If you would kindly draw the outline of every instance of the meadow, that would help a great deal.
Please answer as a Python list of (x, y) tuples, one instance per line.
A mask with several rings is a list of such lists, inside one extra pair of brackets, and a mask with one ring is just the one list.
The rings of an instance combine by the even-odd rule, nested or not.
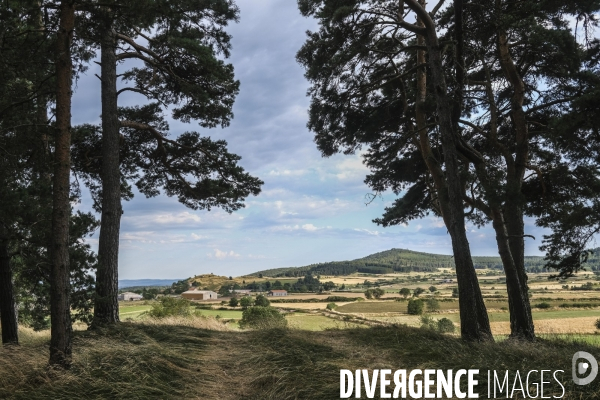
[[(0, 348), (0, 399), (146, 399), (151, 398), (172, 399), (179, 398), (276, 400), (297, 399), (339, 399), (339, 369), (395, 369), (435, 368), (444, 369), (477, 368), (483, 371), (479, 376), (479, 392), (484, 393), (487, 384), (485, 370), (527, 371), (541, 368), (566, 371), (561, 377), (566, 391), (565, 400), (599, 398), (600, 385), (575, 386), (570, 379), (571, 356), (577, 351), (597, 353), (598, 349), (581, 337), (566, 335), (540, 339), (534, 344), (502, 340), (488, 344), (465, 343), (456, 337), (404, 326), (357, 328), (347, 325), (327, 326), (327, 318), (311, 315), (312, 323), (303, 330), (293, 326), (287, 329), (246, 331), (234, 330), (213, 318), (201, 317), (155, 321), (126, 322), (101, 330), (75, 332), (72, 366), (68, 371), (49, 369), (47, 365), (49, 332), (34, 333), (26, 329), (21, 331), (22, 346)], [(552, 385), (546, 395), (561, 395), (561, 388)]]
[[(403, 324), (414, 327), (421, 326), (421, 316), (407, 315), (407, 304), (416, 289), (424, 289), (418, 297), (423, 300), (437, 299), (438, 308), (432, 311), (425, 308), (424, 313), (435, 319), (448, 318), (458, 327), (460, 323), (457, 298), (453, 297), (453, 291), (456, 287), (454, 272), (449, 269), (441, 269), (437, 272), (415, 273), (372, 274), (356, 273), (345, 276), (319, 276), (321, 282), (334, 281), (339, 285), (344, 284), (346, 289), (342, 291), (321, 293), (291, 293), (284, 298), (272, 298), (274, 306), (284, 311), (295, 328), (312, 330), (338, 327), (340, 317), (331, 321), (332, 316), (324, 312), (328, 304), (327, 297), (336, 296), (361, 300), (337, 302), (335, 311), (351, 318), (356, 316), (389, 324)], [(538, 334), (578, 334), (587, 335), (600, 333), (595, 326), (596, 320), (600, 319), (600, 284), (596, 275), (584, 272), (575, 277), (562, 281), (550, 280), (548, 273), (529, 274), (532, 314)], [(478, 274), (493, 333), (501, 337), (510, 333), (508, 306), (503, 276), (498, 270), (478, 269)], [(242, 315), (242, 308), (229, 308), (226, 297), (216, 301), (195, 303), (202, 307), (194, 311), (201, 315), (229, 321), (231, 326), (236, 326)], [(121, 320), (137, 321), (144, 318), (144, 313), (150, 309), (152, 302), (143, 304), (121, 303)], [(365, 290), (374, 287), (380, 288), (386, 293), (379, 299), (366, 299)], [(223, 281), (225, 277), (204, 275), (193, 278), (215, 281)], [(406, 299), (398, 293), (401, 288), (408, 288), (412, 293)], [(264, 283), (281, 278), (257, 278)], [(578, 290), (585, 285), (586, 290)], [(256, 277), (243, 277), (248, 279)]]
[[(223, 305), (224, 298), (216, 302), (192, 302), (189, 317), (151, 318), (148, 314), (153, 302), (121, 302), (120, 307), (121, 325), (89, 331), (82, 325), (76, 327), (73, 349), (73, 366), (65, 372), (47, 367), (49, 331), (35, 332), (27, 328), (21, 328), (21, 346), (0, 348), (0, 398), (15, 399), (101, 399), (116, 398), (139, 399), (157, 398), (254, 399), (339, 399), (339, 369), (448, 369), (477, 368), (481, 370), (520, 371), (543, 368), (565, 371), (562, 381), (565, 386), (567, 400), (600, 398), (600, 385), (575, 386), (570, 379), (571, 358), (577, 350), (599, 354), (600, 336), (593, 323), (600, 318), (600, 295), (594, 275), (582, 275), (566, 283), (554, 284), (541, 274), (531, 276), (532, 305), (546, 303), (543, 309), (534, 307), (533, 313), (538, 339), (534, 344), (508, 340), (509, 316), (502, 281), (488, 271), (478, 271), (496, 343), (466, 343), (460, 340), (458, 332), (443, 334), (422, 327), (421, 316), (407, 315), (407, 301), (397, 293), (402, 287), (427, 289), (418, 298), (439, 300), (439, 309), (425, 314), (434, 319), (447, 318), (459, 327), (458, 301), (451, 295), (455, 284), (438, 282), (437, 274), (392, 274), (384, 276), (368, 276), (357, 274), (339, 279), (360, 282), (346, 291), (321, 294), (290, 294), (284, 303), (271, 304), (283, 312), (288, 323), (287, 329), (263, 330), (241, 329), (238, 323), (242, 316), (242, 308)], [(364, 299), (364, 280), (387, 291), (381, 299)], [(355, 297), (361, 300), (338, 303), (334, 311), (328, 311), (325, 299), (330, 296)], [(570, 290), (589, 282), (591, 290)], [(487, 386), (486, 375), (479, 375), (481, 389)], [(551, 395), (560, 395), (560, 388), (553, 386)], [(446, 278), (450, 271), (442, 271)]]

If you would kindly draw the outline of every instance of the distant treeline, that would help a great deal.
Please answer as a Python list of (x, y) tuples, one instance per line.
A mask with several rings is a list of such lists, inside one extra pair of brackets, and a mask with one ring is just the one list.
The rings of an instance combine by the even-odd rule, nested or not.
[[(392, 249), (387, 251), (373, 254), (358, 260), (321, 263), (301, 267), (279, 268), (256, 272), (252, 276), (277, 277), (302, 277), (309, 274), (318, 275), (348, 275), (356, 272), (370, 274), (383, 274), (397, 272), (431, 272), (436, 271), (440, 268), (455, 268), (454, 261), (452, 256), (425, 253), (402, 249)], [(496, 269), (502, 271), (503, 267), (500, 257), (473, 257), (475, 269)], [(526, 256), (525, 261), (525, 267), (529, 273), (548, 272), (544, 267), (546, 263), (543, 257), (535, 256)], [(588, 261), (588, 269), (594, 271), (600, 271), (600, 248), (592, 249)]]

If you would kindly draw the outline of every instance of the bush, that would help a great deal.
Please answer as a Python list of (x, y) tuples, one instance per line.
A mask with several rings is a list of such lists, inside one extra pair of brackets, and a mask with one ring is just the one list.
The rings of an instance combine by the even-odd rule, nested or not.
[[(363, 300), (361, 297), (355, 297), (337, 296), (330, 296), (325, 299), (325, 301), (330, 302), (349, 302)], [(318, 299), (317, 301), (323, 301), (319, 299)]]
[(435, 330), (437, 327), (436, 321), (431, 317), (426, 315), (422, 315), (424, 316), (421, 316), (421, 328)]
[(399, 294), (406, 298), (411, 294), (411, 290), (407, 288), (402, 288), (401, 290), (400, 288)]
[(455, 330), (455, 326), (453, 322), (447, 318), (443, 318), (438, 320), (433, 319), (431, 316), (423, 315), (421, 318), (421, 328), (434, 330), (440, 333), (453, 333)]
[(455, 330), (455, 326), (453, 322), (449, 319), (447, 318), (443, 318), (437, 321), (437, 328), (438, 332), (443, 333), (453, 333)]
[(597, 319), (595, 323), (595, 325), (596, 329), (600, 330), (600, 319)]
[(270, 305), (270, 301), (263, 295), (258, 295), (255, 300), (254, 303), (255, 306), (260, 306), (267, 307)]
[(382, 289), (380, 288), (377, 288), (373, 289), (369, 289), (364, 292), (366, 298), (369, 299), (375, 298), (376, 299), (380, 299), (385, 293), (386, 292)]
[(437, 288), (434, 286), (430, 286), (429, 289), (430, 292), (433, 293), (437, 291)]
[(425, 292), (426, 291), (422, 288), (418, 287), (414, 289), (413, 294), (416, 298), (417, 297), (421, 294)]
[(440, 304), (438, 300), (434, 298), (430, 298), (426, 300), (427, 310), (431, 312), (436, 311), (438, 311), (440, 308)]
[(191, 303), (187, 300), (182, 298), (178, 298), (163, 296), (157, 302), (153, 304), (151, 309), (147, 312), (151, 317), (158, 318), (162, 318), (170, 316), (191, 316), (190, 307)]
[(335, 310), (333, 309), (337, 308), (337, 304), (336, 304), (332, 302), (330, 303), (328, 303), (326, 307), (329, 310)]
[(239, 301), (236, 297), (232, 297), (229, 302), (229, 306), (233, 307), (237, 307), (239, 303)]
[(254, 304), (254, 300), (253, 298), (249, 296), (244, 296), (246, 297), (242, 297), (240, 301), (240, 305), (245, 309), (252, 306)]
[(459, 292), (457, 288), (454, 288), (452, 291), (452, 297), (457, 298), (459, 297)]
[(549, 303), (545, 302), (540, 303), (533, 306), (540, 309), (548, 309), (552, 307)]
[(287, 325), (287, 321), (284, 316), (277, 309), (270, 307), (254, 306), (256, 307), (249, 307), (243, 311), (242, 318), (239, 324), (241, 328), (267, 329), (278, 328), (285, 328)]
[(421, 315), (423, 312), (424, 304), (423, 300), (419, 299), (410, 299), (408, 303), (407, 310), (408, 314), (413, 315)]

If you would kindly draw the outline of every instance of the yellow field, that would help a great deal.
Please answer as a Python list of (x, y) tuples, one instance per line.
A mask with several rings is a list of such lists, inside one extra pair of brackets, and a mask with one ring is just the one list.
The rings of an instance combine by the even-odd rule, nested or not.
[[(599, 332), (594, 328), (594, 322), (599, 318), (595, 317), (583, 317), (579, 318), (555, 319), (535, 320), (535, 328), (536, 334), (575, 334), (579, 333), (584, 334), (591, 334)], [(510, 322), (491, 322), (491, 326), (493, 334), (510, 334)]]
[[(319, 302), (320, 303), (275, 303), (271, 305), (277, 308), (287, 309), (310, 310), (325, 310), (328, 303), (324, 302), (323, 303)], [(349, 303), (335, 303), (339, 305), (347, 304)]]

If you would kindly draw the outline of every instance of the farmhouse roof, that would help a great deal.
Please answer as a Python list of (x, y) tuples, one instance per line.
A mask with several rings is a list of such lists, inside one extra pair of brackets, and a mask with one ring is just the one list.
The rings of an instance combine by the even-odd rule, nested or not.
[(283, 293), (283, 292), (287, 293), (287, 290), (277, 289), (273, 290), (270, 290), (270, 292), (277, 293)]
[(189, 290), (185, 292), (182, 293), (201, 293), (206, 294), (211, 293), (215, 293), (214, 291), (200, 290)]

